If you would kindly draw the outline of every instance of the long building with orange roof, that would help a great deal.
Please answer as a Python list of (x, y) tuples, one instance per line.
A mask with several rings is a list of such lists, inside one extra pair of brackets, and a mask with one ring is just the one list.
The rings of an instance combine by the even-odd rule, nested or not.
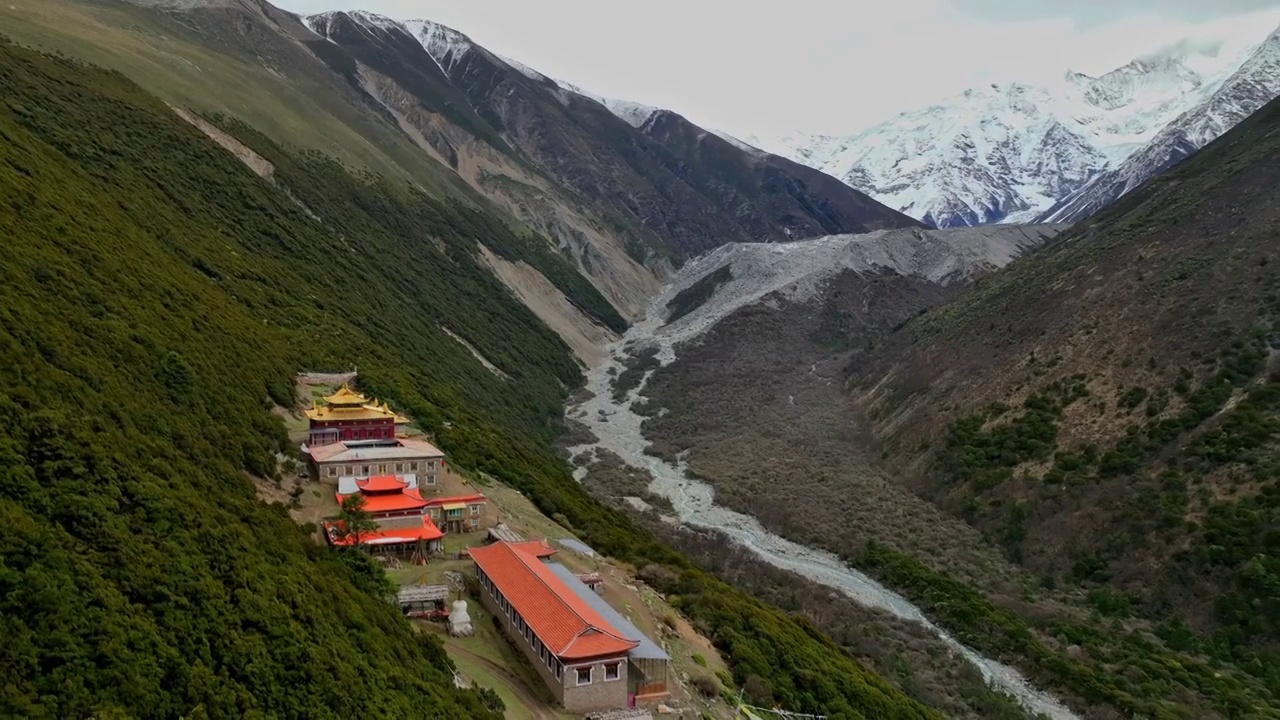
[(628, 653), (641, 643), (626, 637), (566, 584), (542, 559), (550, 554), (546, 545), (535, 542), (512, 543), (501, 541), (486, 546), (471, 548), (468, 553), (475, 562), (482, 604), (502, 621), (505, 630), (526, 655), (559, 702), (569, 711), (582, 713), (626, 707), (628, 703)]

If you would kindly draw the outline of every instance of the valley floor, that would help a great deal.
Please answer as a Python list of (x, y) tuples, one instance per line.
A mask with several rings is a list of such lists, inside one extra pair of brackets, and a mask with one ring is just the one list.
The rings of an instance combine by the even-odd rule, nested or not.
[[(700, 564), (755, 596), (811, 619), (844, 648), (911, 695), (955, 717), (1022, 717), (1028, 710), (1057, 718), (1112, 718), (1152, 713), (1169, 717), (1226, 718), (1242, 707), (1271, 718), (1272, 709), (1257, 706), (1264, 692), (1255, 679), (1219, 660), (1164, 645), (1155, 624), (1133, 615), (1100, 611), (1095, 592), (1049, 584), (1006, 557), (996, 539), (934, 505), (897, 479), (921, 468), (888, 468), (874, 435), (859, 425), (865, 409), (852, 407), (843, 386), (851, 360), (872, 349), (879, 338), (940, 301), (938, 293), (903, 275), (848, 272), (829, 279), (823, 291), (796, 300), (802, 280), (734, 308), (703, 280), (670, 289), (616, 347), (566, 414), (575, 427), (564, 444), (587, 491), (642, 520)], [(916, 455), (926, 457), (946, 442), (940, 436)], [(989, 690), (988, 683), (1019, 700), (1021, 707)]]
[[(585, 487), (599, 498), (647, 519), (655, 531), (671, 536), (679, 548), (749, 592), (811, 616), (851, 652), (921, 701), (947, 709), (952, 717), (1025, 717), (1025, 709), (987, 687), (989, 681), (1036, 711), (1058, 719), (1075, 715), (1049, 695), (1038, 691), (1011, 668), (978, 655), (931, 626), (918, 608), (830, 553), (805, 547), (831, 548), (830, 537), (843, 538), (847, 527), (861, 528), (870, 538), (884, 524), (840, 525), (847, 506), (786, 479), (796, 457), (770, 451), (772, 439), (758, 432), (778, 433), (771, 423), (753, 422), (733, 426), (731, 406), (751, 407), (731, 378), (703, 376), (678, 390), (682, 395), (673, 412), (661, 412), (646, 397), (655, 375), (634, 376), (643, 362), (653, 373), (653, 354), (644, 350), (659, 319), (652, 315), (628, 334), (629, 345), (618, 344), (609, 364), (594, 371), (578, 405), (568, 413), (579, 428), (566, 443)], [(752, 503), (726, 492), (728, 508), (720, 506), (720, 491), (752, 475), (718, 474), (712, 479), (693, 461), (710, 427), (723, 430), (725, 443), (741, 443), (727, 454), (740, 454), (759, 473), (761, 493)], [(889, 508), (889, 515), (902, 515), (910, 521), (897, 529), (978, 552), (963, 536), (948, 535), (940, 513), (927, 514), (909, 495), (890, 493), (886, 484), (877, 495), (880, 505), (860, 503), (871, 511), (865, 522)], [(684, 401), (701, 407), (695, 428), (683, 427), (674, 434), (682, 439), (679, 448), (658, 438), (651, 447), (648, 435), (653, 418), (683, 418)], [(787, 408), (809, 396), (838, 397), (815, 368), (805, 364), (799, 381), (809, 389), (785, 394), (773, 385), (770, 389)], [(808, 524), (779, 525), (778, 516), (836, 523), (824, 536)], [(842, 453), (832, 461), (863, 470), (862, 479), (879, 477)], [(791, 447), (810, 448), (803, 437), (796, 436)], [(752, 548), (754, 557), (742, 557), (740, 547)], [(702, 532), (677, 529), (681, 525), (698, 527)], [(796, 472), (794, 478), (810, 478), (810, 472)], [(758, 358), (767, 356), (749, 351), (743, 354)], [(664, 345), (657, 357), (672, 350)], [(750, 364), (743, 356), (734, 362)], [(716, 490), (703, 484), (709, 478)]]

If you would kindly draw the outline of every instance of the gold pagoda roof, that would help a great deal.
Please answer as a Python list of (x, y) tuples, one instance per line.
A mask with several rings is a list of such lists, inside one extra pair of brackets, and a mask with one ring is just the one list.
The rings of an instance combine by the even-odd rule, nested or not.
[(359, 407), (369, 403), (368, 399), (363, 395), (352, 390), (348, 386), (344, 384), (331, 395), (324, 398), (325, 402), (329, 405), (348, 406), (354, 406)]
[[(371, 402), (361, 395), (344, 386), (332, 395), (324, 399), (331, 404), (319, 406), (314, 403), (305, 413), (310, 420), (325, 421), (350, 420), (372, 420), (393, 417), (395, 424), (408, 424), (408, 418), (397, 414), (384, 402), (380, 403), (376, 399)], [(337, 404), (332, 404), (337, 397)]]

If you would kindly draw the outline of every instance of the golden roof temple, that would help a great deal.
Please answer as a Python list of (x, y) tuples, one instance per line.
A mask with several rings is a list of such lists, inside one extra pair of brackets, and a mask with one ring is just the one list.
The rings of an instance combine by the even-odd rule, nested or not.
[(371, 403), (365, 396), (350, 389), (346, 384), (332, 394), (324, 398), (326, 404), (322, 406), (316, 404), (314, 400), (310, 409), (306, 410), (306, 416), (310, 419), (318, 422), (373, 420), (392, 418), (395, 424), (408, 424), (408, 419), (393, 412), (385, 402), (381, 403), (375, 398)]

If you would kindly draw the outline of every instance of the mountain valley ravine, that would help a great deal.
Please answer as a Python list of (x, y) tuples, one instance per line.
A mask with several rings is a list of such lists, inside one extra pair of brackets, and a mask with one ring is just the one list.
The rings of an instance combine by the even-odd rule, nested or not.
[[(1079, 717), (1052, 695), (1035, 687), (1017, 670), (971, 649), (930, 621), (919, 607), (829, 552), (796, 543), (766, 529), (755, 517), (717, 505), (713, 487), (689, 475), (684, 459), (669, 462), (647, 451), (651, 444), (641, 428), (645, 418), (633, 410), (633, 405), (645, 402), (644, 390), (655, 369), (650, 367), (639, 381), (620, 395), (617, 391), (628, 364), (639, 351), (657, 349), (656, 358), (663, 367), (676, 360), (675, 344), (705, 330), (721, 318), (695, 318), (681, 326), (697, 328), (672, 333), (666, 324), (666, 308), (680, 285), (679, 278), (653, 301), (645, 317), (632, 326), (624, 337), (607, 347), (605, 359), (589, 370), (586, 389), (575, 396), (579, 401), (568, 408), (566, 417), (584, 426), (596, 440), (567, 448), (578, 467), (574, 476), (589, 487), (592, 482), (589, 461), (598, 451), (607, 451), (652, 478), (649, 490), (669, 500), (676, 516), (664, 520), (721, 532), (768, 564), (799, 575), (843, 593), (861, 605), (886, 611), (898, 618), (924, 626), (950, 648), (978, 668), (985, 680), (998, 690), (1013, 697), (1029, 712), (1059, 720)], [(772, 247), (779, 254), (802, 248), (809, 243)], [(684, 271), (696, 270), (696, 263)]]

